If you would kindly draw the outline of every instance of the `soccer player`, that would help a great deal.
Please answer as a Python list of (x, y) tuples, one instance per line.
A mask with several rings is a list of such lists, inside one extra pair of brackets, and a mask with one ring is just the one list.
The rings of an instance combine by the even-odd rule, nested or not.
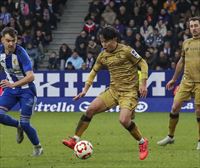
[[(24, 131), (33, 145), (33, 156), (38, 156), (43, 153), (43, 149), (38, 138), (38, 136), (35, 129), (31, 126), (30, 121), (36, 101), (36, 89), (34, 83), (33, 84), (34, 78), (34, 74), (32, 68), (31, 62), (27, 53), (24, 48), (16, 44), (17, 40), (17, 31), (10, 27), (6, 27), (1, 31), (2, 40), (1, 38), (2, 43), (0, 46), (0, 63), (4, 70), (6, 74), (7, 78), (1, 81), (0, 86), (5, 89), (3, 93), (0, 97), (0, 123), (9, 126), (17, 128), (17, 134), (16, 139), (19, 144), (23, 141), (24, 137)], [(19, 121), (6, 114), (6, 112), (10, 110), (15, 104), (19, 103), (21, 111), (20, 117)]]
[(179, 119), (179, 113), (183, 102), (188, 100), (194, 95), (195, 110), (197, 122), (198, 124), (198, 132), (199, 136), (198, 139), (197, 150), (200, 150), (200, 17), (193, 17), (189, 19), (189, 26), (192, 37), (184, 41), (182, 48), (182, 52), (181, 57), (178, 63), (174, 74), (171, 80), (167, 83), (166, 87), (169, 91), (173, 88), (176, 81), (178, 77), (181, 73), (184, 68), (184, 72), (180, 86), (180, 87), (176, 93), (172, 107), (170, 115), (169, 124), (169, 129), (168, 136), (167, 136), (162, 140), (157, 142), (158, 145), (164, 146), (168, 144), (174, 143), (175, 139), (174, 137), (175, 129)]
[[(108, 89), (107, 89), (96, 98), (92, 101), (85, 114), (83, 114), (81, 118), (75, 131), (75, 135), (68, 140), (64, 139), (63, 144), (72, 149), (74, 148), (75, 144), (79, 141), (81, 136), (87, 128), (89, 126), (90, 122), (95, 114), (103, 112), (115, 106), (119, 105), (120, 107), (119, 120), (123, 127), (127, 129), (134, 138), (138, 141), (139, 145), (139, 157), (142, 161), (147, 157), (148, 153), (148, 140), (143, 137), (134, 121), (131, 120), (134, 118), (135, 112), (135, 108), (138, 102), (138, 89), (142, 98), (147, 96), (147, 89), (146, 82), (148, 75), (148, 65), (135, 50), (128, 46), (126, 46), (117, 42), (118, 32), (114, 28), (110, 27), (105, 27), (100, 34), (100, 40), (102, 45), (104, 49), (98, 56), (95, 64), (92, 69), (86, 82), (83, 90), (73, 100), (77, 100), (85, 95), (92, 84), (97, 72), (102, 68), (106, 66), (110, 74), (110, 85)], [(142, 78), (142, 82), (139, 88), (138, 66), (141, 68)]]

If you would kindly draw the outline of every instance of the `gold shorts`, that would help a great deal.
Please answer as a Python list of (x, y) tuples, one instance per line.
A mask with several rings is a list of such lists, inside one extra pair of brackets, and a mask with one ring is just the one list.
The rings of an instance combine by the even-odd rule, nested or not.
[(190, 82), (183, 80), (182, 80), (179, 88), (174, 98), (175, 101), (182, 102), (190, 100), (194, 95), (194, 102), (196, 105), (200, 105), (200, 83), (196, 83)]
[(120, 109), (125, 108), (131, 110), (129, 111), (133, 111), (137, 105), (138, 101), (138, 95), (137, 90), (136, 88), (134, 92), (134, 90), (130, 92), (121, 92), (115, 91), (109, 88), (108, 89), (101, 93), (98, 97), (102, 99), (106, 105), (108, 109), (109, 109), (118, 105), (120, 106)]

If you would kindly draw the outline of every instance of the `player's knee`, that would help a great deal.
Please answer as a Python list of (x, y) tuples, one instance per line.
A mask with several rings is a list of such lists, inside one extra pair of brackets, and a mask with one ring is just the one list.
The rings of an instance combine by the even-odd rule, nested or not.
[(28, 122), (20, 122), (20, 125), (25, 132), (30, 126), (30, 123)]
[(86, 115), (87, 117), (92, 118), (95, 113), (96, 113), (96, 109), (92, 107), (89, 107), (86, 111)]
[(181, 106), (182, 103), (174, 103), (172, 106), (172, 108), (171, 113), (174, 114), (178, 114), (180, 112)]
[(129, 126), (130, 122), (130, 118), (126, 117), (120, 117), (119, 120), (120, 124), (124, 126), (126, 128)]

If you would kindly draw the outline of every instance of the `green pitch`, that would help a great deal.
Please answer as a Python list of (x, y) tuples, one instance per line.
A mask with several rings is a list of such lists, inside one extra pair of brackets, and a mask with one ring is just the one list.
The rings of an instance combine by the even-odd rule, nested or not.
[[(103, 113), (98, 115), (93, 118), (93, 121), (82, 138), (92, 142), (94, 149), (94, 154), (87, 160), (81, 160), (75, 157), (72, 150), (68, 149), (61, 144), (61, 140), (69, 135), (73, 135), (73, 131), (82, 113), (37, 113), (33, 115), (32, 122), (37, 129), (44, 149), (44, 155), (36, 158), (29, 155), (32, 153), (32, 147), (26, 136), (22, 144), (17, 144), (15, 140), (16, 129), (0, 125), (0, 168), (200, 168), (200, 151), (196, 151), (197, 137), (197, 128), (195, 114), (183, 113), (180, 116), (180, 121), (177, 128), (175, 144), (164, 147), (157, 146), (156, 142), (165, 136), (167, 132), (168, 118), (168, 113), (146, 113), (136, 114), (136, 122), (141, 129), (142, 133), (149, 139), (149, 157), (143, 161), (138, 160), (138, 146), (136, 142), (122, 126), (118, 123), (118, 113)], [(19, 117), (19, 113), (8, 113), (15, 117)]]

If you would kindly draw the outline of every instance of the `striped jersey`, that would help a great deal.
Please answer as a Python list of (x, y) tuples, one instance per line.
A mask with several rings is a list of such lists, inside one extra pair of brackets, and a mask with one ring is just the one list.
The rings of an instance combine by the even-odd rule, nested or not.
[[(32, 64), (28, 55), (24, 48), (18, 45), (16, 45), (16, 48), (14, 52), (10, 54), (6, 54), (3, 45), (0, 45), (0, 63), (3, 68), (6, 75), (7, 80), (11, 83), (13, 83), (25, 77), (26, 75), (25, 73), (28, 71), (32, 71)], [(28, 84), (18, 87), (23, 89), (28, 88), (34, 86), (34, 83), (32, 82), (28, 83)]]

